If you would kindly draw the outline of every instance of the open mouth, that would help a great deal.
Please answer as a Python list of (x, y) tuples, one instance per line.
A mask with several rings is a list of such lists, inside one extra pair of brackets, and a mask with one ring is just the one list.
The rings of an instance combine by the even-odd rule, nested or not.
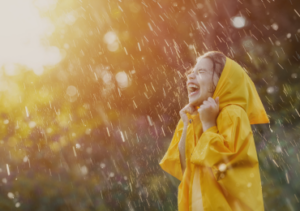
[(188, 96), (192, 96), (198, 93), (200, 89), (198, 88), (200, 87), (194, 84), (189, 84), (188, 87)]

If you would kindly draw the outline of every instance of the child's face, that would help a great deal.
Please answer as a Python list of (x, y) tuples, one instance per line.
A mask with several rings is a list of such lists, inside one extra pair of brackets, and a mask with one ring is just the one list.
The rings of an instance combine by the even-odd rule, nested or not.
[(200, 58), (195, 66), (191, 71), (187, 73), (187, 81), (186, 83), (188, 92), (189, 104), (193, 105), (194, 106), (200, 106), (203, 102), (204, 101), (213, 96), (214, 87), (213, 84), (216, 86), (218, 82), (219, 78), (217, 75), (217, 73), (213, 74), (213, 63), (210, 59), (206, 58)]

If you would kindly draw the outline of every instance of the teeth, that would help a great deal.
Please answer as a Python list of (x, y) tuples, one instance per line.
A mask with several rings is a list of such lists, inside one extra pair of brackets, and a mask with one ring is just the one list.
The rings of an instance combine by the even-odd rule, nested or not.
[(194, 84), (189, 84), (188, 87), (189, 92), (193, 92), (197, 90), (198, 89), (200, 88)]
[(199, 87), (193, 84), (189, 84), (188, 87), (191, 88), (199, 88)]

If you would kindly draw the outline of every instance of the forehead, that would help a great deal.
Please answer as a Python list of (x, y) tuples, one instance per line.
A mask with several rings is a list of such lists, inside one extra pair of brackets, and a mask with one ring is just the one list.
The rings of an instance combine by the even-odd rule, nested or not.
[(196, 65), (194, 66), (194, 70), (202, 69), (211, 70), (212, 70), (213, 66), (213, 62), (208, 58), (200, 58), (199, 60), (198, 58)]

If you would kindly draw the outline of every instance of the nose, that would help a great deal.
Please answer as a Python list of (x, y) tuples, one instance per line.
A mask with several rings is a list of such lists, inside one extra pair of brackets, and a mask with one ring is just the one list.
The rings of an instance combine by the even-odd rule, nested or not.
[(187, 76), (188, 79), (194, 79), (195, 77), (195, 75), (193, 71), (191, 71)]

